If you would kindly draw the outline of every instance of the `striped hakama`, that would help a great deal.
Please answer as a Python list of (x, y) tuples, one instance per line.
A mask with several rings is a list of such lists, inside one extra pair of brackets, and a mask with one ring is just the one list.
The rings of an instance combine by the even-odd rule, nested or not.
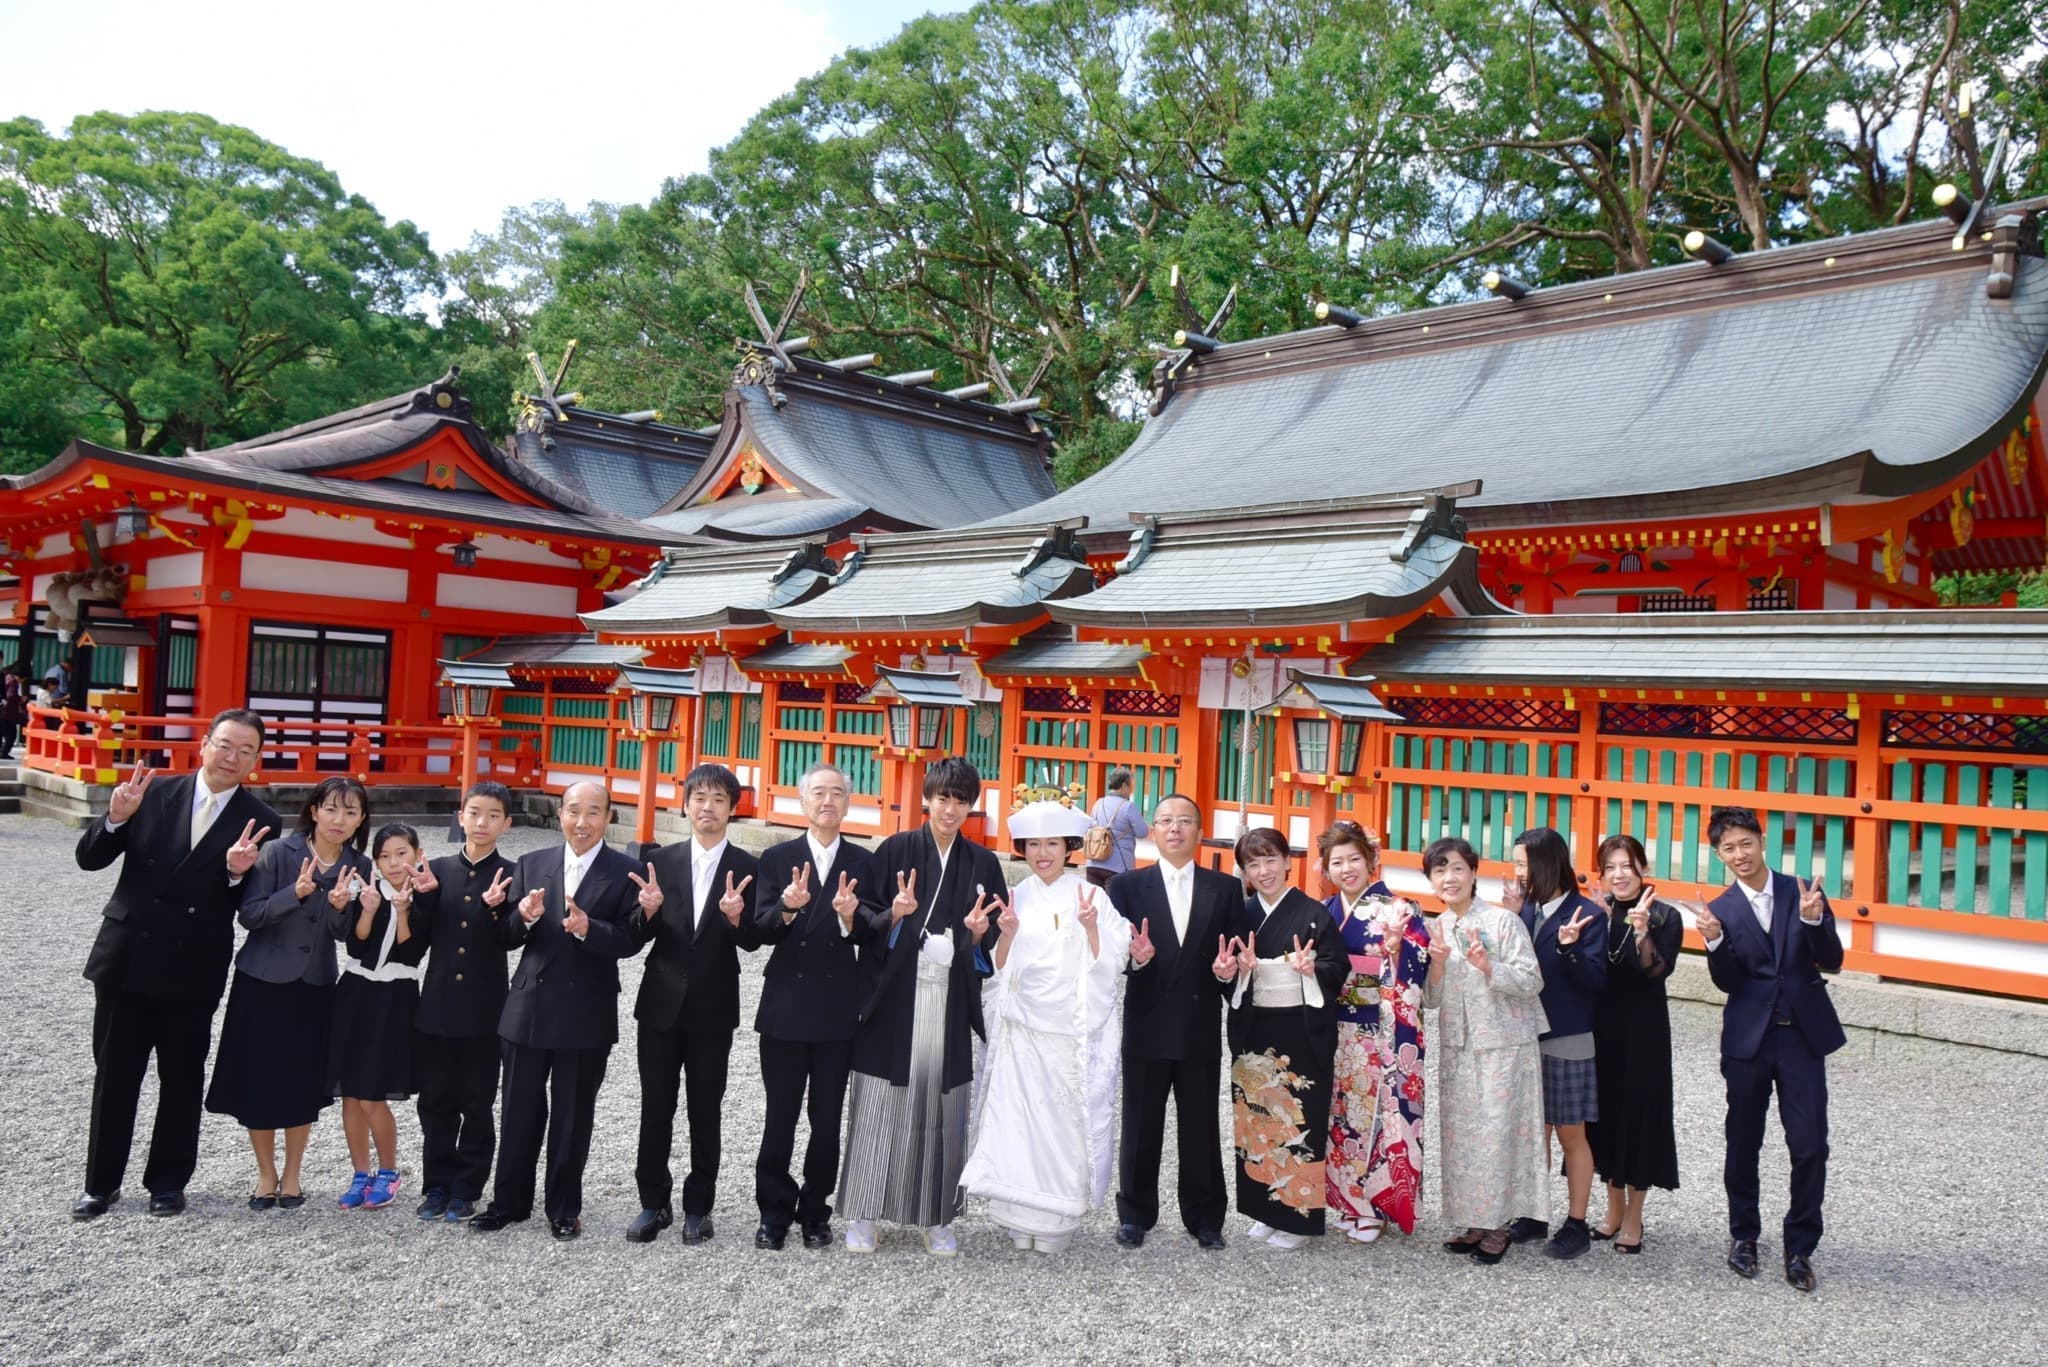
[(848, 1220), (876, 1220), (924, 1228), (950, 1224), (962, 1210), (960, 1179), (964, 1167), (971, 1083), (942, 1090), (949, 967), (921, 954), (918, 959), (909, 1081), (904, 1087), (856, 1070), (851, 1076), (848, 1097), (849, 1120), (840, 1183), (839, 1213)]

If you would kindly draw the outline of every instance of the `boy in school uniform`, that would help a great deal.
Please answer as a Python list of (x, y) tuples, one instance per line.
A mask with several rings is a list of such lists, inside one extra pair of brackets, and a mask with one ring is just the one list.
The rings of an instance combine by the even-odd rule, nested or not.
[(467, 790), (459, 817), (465, 840), (461, 852), (430, 861), (426, 879), (414, 881), (436, 890), (431, 915), (414, 919), (412, 935), (426, 940), (430, 951), (421, 981), (414, 1050), (417, 1107), (422, 1130), (424, 1198), (416, 1211), (419, 1219), (462, 1222), (474, 1214), (489, 1174), (495, 1142), (493, 1107), (498, 1087), (500, 1059), (499, 1022), (507, 994), (507, 942), (504, 925), (515, 865), (495, 847), (511, 823), (512, 793), (501, 783), (483, 780)]

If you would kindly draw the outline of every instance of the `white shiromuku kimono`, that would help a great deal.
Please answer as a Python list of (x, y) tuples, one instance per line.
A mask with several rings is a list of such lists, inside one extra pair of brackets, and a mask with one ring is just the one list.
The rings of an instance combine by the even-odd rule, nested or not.
[(962, 1176), (965, 1191), (990, 1200), (990, 1216), (1018, 1242), (1049, 1253), (1066, 1247), (1087, 1209), (1106, 1199), (1112, 1169), (1121, 1036), (1121, 982), (1129, 952), (1131, 928), (1099, 888), (1094, 894), (1100, 952), (1093, 959), (1078, 914), (1085, 879), (1069, 871), (1050, 884), (1033, 875), (1013, 891), (1019, 925), (1005, 964), (990, 981), (986, 1012), (989, 1030), (974, 1145)]

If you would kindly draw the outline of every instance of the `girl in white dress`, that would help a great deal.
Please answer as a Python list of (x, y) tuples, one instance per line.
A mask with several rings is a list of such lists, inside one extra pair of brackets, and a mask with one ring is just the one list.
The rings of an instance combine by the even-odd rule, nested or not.
[(1121, 985), (1132, 931), (1105, 893), (1066, 867), (1090, 824), (1088, 815), (1053, 801), (1041, 801), (1011, 814), (1008, 827), (1031, 871), (1006, 905), (997, 898), (986, 910), (998, 912), (999, 933), (987, 998), (989, 1031), (975, 1139), (961, 1182), (967, 1193), (988, 1199), (991, 1218), (1009, 1232), (1016, 1247), (1052, 1254), (1068, 1246), (1086, 1211), (1107, 1195), (1115, 1149), (1113, 1127), (1121, 1038)]

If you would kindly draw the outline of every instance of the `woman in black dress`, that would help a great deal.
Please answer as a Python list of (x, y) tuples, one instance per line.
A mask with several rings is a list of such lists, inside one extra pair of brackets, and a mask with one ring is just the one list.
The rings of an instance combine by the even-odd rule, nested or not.
[(1642, 1250), (1644, 1200), (1650, 1186), (1676, 1191), (1679, 1184), (1675, 1135), (1671, 1035), (1665, 982), (1676, 963), (1683, 935), (1682, 916), (1642, 881), (1647, 863), (1643, 847), (1633, 836), (1619, 835), (1605, 839), (1597, 851), (1609, 910), (1607, 983), (1596, 1004), (1595, 1025), (1599, 1119), (1587, 1126), (1596, 1168), (1607, 1184), (1607, 1215), (1595, 1239), (1613, 1239), (1617, 1253), (1635, 1254)]
[[(239, 918), (249, 933), (238, 953), (206, 1108), (233, 1117), (248, 1130), (260, 1173), (250, 1209), (295, 1208), (305, 1204), (299, 1170), (312, 1124), (333, 1098), (328, 1086), (329, 1044), (337, 968), (335, 943), (349, 932), (359, 895), (374, 873), (363, 853), (369, 804), (366, 789), (353, 779), (335, 776), (318, 784), (299, 815), (296, 831), (266, 845), (244, 884)], [(285, 1167), (281, 1178), (276, 1167), (275, 1140), (278, 1129), (285, 1130)]]
[(1280, 1250), (1295, 1249), (1324, 1232), (1327, 1199), (1325, 1165), (1328, 1144), (1339, 992), (1351, 968), (1342, 938), (1322, 905), (1288, 884), (1291, 852), (1284, 839), (1270, 829), (1253, 829), (1238, 840), (1234, 859), (1249, 889), (1238, 934), (1218, 955), (1218, 977), (1236, 969), (1228, 1019), (1239, 1211), (1254, 1219), (1247, 1235)]

